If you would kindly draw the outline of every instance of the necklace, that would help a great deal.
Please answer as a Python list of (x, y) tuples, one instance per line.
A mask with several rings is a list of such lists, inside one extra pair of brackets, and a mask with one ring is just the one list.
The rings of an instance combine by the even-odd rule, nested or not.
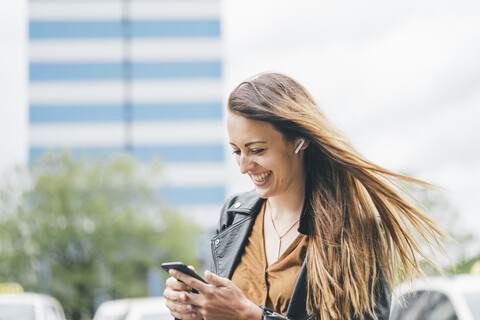
[[(279, 241), (277, 257), (277, 261), (279, 259), (280, 255), (282, 240), (282, 238), (286, 236), (293, 228), (298, 222), (299, 220), (298, 218), (294, 223), (286, 232), (281, 235), (278, 232), (275, 225), (273, 218), (271, 207), (269, 205), (269, 210), (271, 222)], [(268, 205), (268, 200), (267, 203)]]

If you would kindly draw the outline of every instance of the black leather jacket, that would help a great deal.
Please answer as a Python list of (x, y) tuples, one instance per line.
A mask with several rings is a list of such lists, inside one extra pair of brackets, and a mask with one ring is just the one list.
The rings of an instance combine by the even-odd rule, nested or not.
[[(243, 252), (242, 250), (251, 231), (257, 215), (263, 203), (264, 199), (259, 198), (254, 190), (249, 192), (235, 195), (229, 198), (223, 206), (215, 237), (211, 239), (211, 249), (213, 261), (212, 266), (213, 272), (220, 276), (231, 279), (233, 273), (240, 259)], [(270, 310), (264, 309), (262, 320), (288, 319), (299, 320), (308, 320), (312, 317), (307, 314), (306, 307), (307, 285), (307, 271), (305, 262), (304, 262), (297, 279), (285, 317)], [(382, 281), (382, 294), (376, 297), (376, 315), (378, 320), (388, 320), (390, 309), (390, 293), (386, 282)], [(308, 234), (307, 223), (308, 225), (307, 210), (303, 210), (300, 220), (298, 231), (304, 234)], [(363, 318), (368, 320), (372, 319), (369, 315)]]

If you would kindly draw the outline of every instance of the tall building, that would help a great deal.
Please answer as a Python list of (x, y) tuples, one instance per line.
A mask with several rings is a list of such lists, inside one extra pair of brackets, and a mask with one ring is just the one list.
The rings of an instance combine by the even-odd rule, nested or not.
[(113, 153), (127, 150), (145, 162), (159, 156), (164, 161), (165, 182), (159, 187), (172, 204), (194, 216), (206, 227), (214, 225), (226, 191), (226, 169), (224, 156), (221, 96), (222, 71), (220, 21), (220, 0), (29, 0), (29, 50), (30, 54), (29, 121), (29, 157), (32, 162), (45, 151), (68, 149), (74, 154), (85, 153)]

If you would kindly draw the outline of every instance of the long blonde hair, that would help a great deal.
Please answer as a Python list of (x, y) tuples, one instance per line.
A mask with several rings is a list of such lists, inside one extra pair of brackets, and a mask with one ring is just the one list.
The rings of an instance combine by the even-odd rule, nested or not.
[(429, 252), (433, 246), (442, 248), (438, 238), (445, 236), (425, 213), (421, 206), (410, 198), (399, 181), (407, 181), (429, 187), (427, 183), (389, 171), (372, 163), (359, 154), (335, 128), (322, 112), (306, 89), (290, 77), (276, 73), (265, 73), (241, 83), (231, 93), (228, 102), (229, 111), (251, 119), (269, 122), (289, 140), (301, 137), (310, 141), (304, 156), (309, 194), (308, 203), (311, 213), (308, 218), (309, 233), (308, 250), (306, 261), (308, 290), (307, 301), (307, 311), (317, 320), (361, 318), (367, 314), (375, 318), (375, 297), (383, 288), (379, 285), (384, 277), (391, 290), (402, 278), (411, 279), (415, 273), (422, 273), (416, 253), (431, 262)]

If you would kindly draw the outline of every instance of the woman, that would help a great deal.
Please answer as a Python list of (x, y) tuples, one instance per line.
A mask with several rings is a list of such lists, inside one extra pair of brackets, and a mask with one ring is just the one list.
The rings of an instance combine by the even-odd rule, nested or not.
[[(242, 173), (250, 175), (256, 191), (233, 196), (227, 201), (222, 210), (216, 237), (212, 238), (213, 273), (206, 271), (205, 276), (210, 285), (206, 285), (177, 271), (171, 272), (164, 295), (173, 316), (180, 319), (323, 319), (389, 319), (390, 290), (399, 282), (400, 270), (409, 278), (421, 271), (415, 253), (426, 258), (416, 234), (431, 248), (430, 243), (443, 235), (432, 221), (415, 206), (405, 199), (403, 189), (396, 181), (401, 180), (427, 185), (423, 182), (388, 171), (364, 159), (332, 125), (320, 110), (306, 89), (294, 80), (282, 74), (268, 73), (242, 83), (231, 93), (228, 103), (227, 129), (232, 150)], [(192, 287), (198, 290), (198, 294), (190, 292)]]

